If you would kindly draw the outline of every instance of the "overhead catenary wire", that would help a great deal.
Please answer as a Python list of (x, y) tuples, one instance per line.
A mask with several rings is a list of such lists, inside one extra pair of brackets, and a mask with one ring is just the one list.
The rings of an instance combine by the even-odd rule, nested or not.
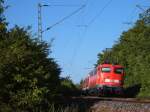
[[(86, 7), (85, 3), (84, 5), (79, 5), (81, 6), (80, 7), (68, 15), (64, 17), (55, 23), (53, 24), (49, 27), (48, 27), (44, 30), (42, 30), (42, 33), (51, 29), (57, 25), (58, 25), (71, 17), (76, 14), (80, 11), (85, 7)], [(60, 6), (71, 7), (75, 6), (73, 7), (78, 6), (80, 6), (78, 5), (52, 5), (53, 6)], [(50, 6), (50, 5), (46, 5), (46, 6)]]
[(51, 29), (55, 26), (63, 22), (67, 19), (71, 17), (77, 13), (85, 7), (87, 5), (82, 5), (81, 7), (74, 11), (70, 14), (66, 16), (60, 20), (49, 27), (47, 27), (44, 31), (43, 29), (42, 33)]
[(146, 11), (141, 5), (137, 4), (137, 6), (136, 4), (133, 10), (129, 16), (127, 17), (130, 17), (130, 21), (124, 22), (123, 23), (123, 24), (132, 25), (134, 24), (133, 19), (135, 16), (134, 15), (136, 10), (137, 12), (137, 8), (144, 12)]
[[(99, 17), (102, 13), (112, 1), (113, 0), (109, 0), (104, 6), (98, 13), (95, 17), (94, 15), (94, 19), (93, 17), (92, 19), (89, 23), (84, 25), (85, 24), (77, 25), (79, 27), (84, 27), (85, 29), (83, 34), (82, 39), (81, 38), (78, 44), (77, 43), (78, 47), (75, 49), (74, 50), (71, 60), (70, 65), (71, 67), (73, 63), (75, 59), (75, 58), (77, 55), (78, 50), (80, 49), (82, 44), (84, 40), (84, 36), (86, 35), (88, 27), (93, 23), (94, 23), (98, 16)], [(85, 2), (87, 3), (90, 1), (88, 0)]]
[(104, 6), (98, 13), (98, 14), (94, 16), (88, 24), (88, 26), (89, 26), (95, 22), (96, 20), (103, 12), (109, 5), (112, 1), (113, 0), (109, 0)]
[[(44, 30), (42, 30), (42, 7), (49, 7), (49, 6), (76, 7), (78, 6), (78, 7), (81, 6), (81, 5), (78, 4), (41, 4), (41, 3), (38, 3), (38, 32), (37, 35), (38, 35), (39, 40), (42, 40), (42, 34), (43, 34)], [(53, 26), (51, 26), (51, 29), (54, 26), (57, 25), (57, 24), (54, 24)], [(48, 28), (45, 31), (49, 30), (49, 28)], [(60, 22), (63, 22), (63, 21), (60, 21)], [(80, 10), (82, 9), (79, 8)], [(83, 6), (83, 5), (82, 5)], [(65, 18), (64, 18), (65, 19)], [(67, 18), (66, 19), (67, 19)], [(58, 24), (59, 24), (59, 23)]]
[[(79, 47), (80, 49), (82, 42), (83, 44), (84, 38), (85, 34), (86, 35), (88, 27), (94, 22), (96, 21), (94, 20), (98, 19), (96, 18), (100, 16), (100, 15), (107, 7), (112, 1), (113, 0), (109, 0), (99, 12), (88, 24), (84, 25), (78, 25), (78, 27), (85, 27), (84, 35), (81, 41), (78, 41), (81, 43), (76, 45), (80, 46)], [(85, 1), (88, 3), (89, 1), (90, 0)], [(78, 51), (75, 51), (76, 53), (73, 54), (77, 54), (77, 52)]]
[[(72, 68), (74, 61), (75, 63), (75, 58), (76, 58), (78, 54), (77, 53), (80, 49), (85, 37), (87, 29), (88, 26), (84, 24), (84, 19), (86, 18), (83, 18), (84, 17), (85, 17), (84, 15), (81, 16), (84, 16), (81, 18), (79, 16), (78, 18), (78, 22), (80, 18), (81, 20), (82, 19), (80, 22), (82, 24), (75, 25), (79, 28), (84, 28), (80, 30), (78, 30), (81, 32), (76, 33), (78, 34), (77, 38), (78, 36), (77, 43), (76, 45), (79, 45), (77, 46), (73, 49), (72, 57), (71, 55), (70, 61), (69, 64), (70, 62), (70, 68)], [(88, 2), (90, 0), (87, 0), (85, 2), (87, 8)], [(82, 9), (83, 12), (80, 13), (83, 14), (85, 11), (85, 7), (83, 11)], [(80, 31), (82, 30), (84, 31)]]
[[(86, 0), (81, 3), (81, 4), (85, 4), (85, 8), (81, 11), (80, 11), (76, 17), (77, 17), (77, 21), (78, 21), (82, 18), (81, 15), (81, 13), (82, 15), (84, 11), (85, 12), (86, 7), (87, 9), (88, 1), (90, 0)], [(77, 22), (73, 22), (75, 23), (75, 27), (76, 26), (79, 28), (86, 28), (88, 26), (83, 23), (85, 22), (81, 22), (79, 25)], [(69, 38), (69, 40), (68, 38), (64, 45), (65, 48), (66, 46), (67, 48), (68, 44), (70, 44), (70, 43), (72, 39), (73, 38)], [(81, 6), (82, 5), (80, 5), (80, 6)], [(74, 30), (74, 32), (75, 32), (75, 31)], [(77, 32), (77, 34), (78, 34), (78, 33)]]
[[(76, 45), (79, 45), (74, 48), (73, 49), (71, 54), (72, 54), (69, 60), (68, 61), (70, 62), (67, 63), (68, 67), (68, 69), (69, 69), (71, 74), (75, 73), (74, 72), (74, 69), (71, 69), (75, 67), (73, 67), (76, 57), (77, 57), (77, 53), (79, 50), (81, 46), (81, 44), (82, 44), (84, 39), (83, 39), (85, 36), (86, 32), (85, 29), (86, 31), (87, 26), (83, 23), (85, 23), (83, 19), (86, 19), (82, 17), (85, 17), (85, 15), (80, 15), (84, 13), (86, 8), (87, 8), (88, 2), (90, 0), (87, 0), (81, 4), (85, 4), (87, 6), (81, 11), (80, 12), (80, 13), (78, 17), (77, 16), (77, 21), (81, 20), (80, 23), (81, 24), (76, 23), (74, 23), (78, 25), (74, 25), (78, 28), (84, 28), (80, 30), (79, 31), (81, 32), (76, 33), (78, 34), (77, 38), (78, 37), (77, 41), (76, 39), (77, 43)], [(67, 42), (66, 42), (65, 46), (66, 46), (71, 42), (69, 41)], [(84, 31), (80, 31), (82, 30), (84, 30)], [(71, 37), (70, 40), (72, 40)], [(82, 32), (82, 34), (80, 33)], [(78, 40), (79, 39), (81, 40)]]
[(136, 16), (134, 15), (137, 9), (138, 8), (134, 7), (130, 14), (128, 16), (128, 21), (123, 22), (123, 24), (130, 25), (134, 24), (133, 23), (133, 18)]
[(143, 11), (144, 12), (145, 12), (145, 8), (144, 10), (140, 5), (136, 5), (136, 7)]
[(67, 5), (59, 4), (53, 4), (51, 5), (47, 5), (50, 6), (57, 6), (62, 7), (60, 6), (65, 7), (78, 7), (82, 5), (75, 4), (77, 5), (71, 4), (65, 4)]

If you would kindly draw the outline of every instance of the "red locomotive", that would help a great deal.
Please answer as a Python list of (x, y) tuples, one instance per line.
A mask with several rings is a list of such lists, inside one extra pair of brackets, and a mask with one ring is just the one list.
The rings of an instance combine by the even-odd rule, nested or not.
[(123, 66), (119, 65), (110, 64), (104, 63), (106, 64), (101, 64), (97, 66), (94, 70), (90, 72), (86, 78), (84, 80), (82, 84), (82, 92), (85, 94), (95, 94), (99, 96), (108, 95), (114, 95), (112, 94), (122, 95), (123, 91), (123, 89), (124, 75), (125, 75)]

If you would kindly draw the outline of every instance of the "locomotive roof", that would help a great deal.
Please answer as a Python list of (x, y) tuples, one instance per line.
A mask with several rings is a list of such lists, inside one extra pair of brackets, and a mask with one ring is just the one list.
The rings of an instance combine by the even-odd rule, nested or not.
[[(96, 67), (112, 67), (125, 68), (121, 65), (117, 64), (113, 64), (103, 63), (104, 64), (100, 64)], [(88, 74), (85, 78), (86, 81), (88, 78), (94, 74), (95, 71), (96, 73), (96, 68), (94, 69), (90, 72)]]
[(114, 66), (115, 67), (119, 67), (123, 68), (124, 67), (118, 64), (101, 64), (98, 66), (105, 67), (110, 67)]

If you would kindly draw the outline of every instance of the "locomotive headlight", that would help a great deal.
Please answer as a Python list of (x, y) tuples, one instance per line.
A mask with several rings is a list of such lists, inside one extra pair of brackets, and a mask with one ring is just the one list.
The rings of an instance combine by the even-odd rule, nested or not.
[(110, 79), (106, 79), (103, 81), (108, 82), (120, 83), (120, 80), (114, 80)]
[(110, 79), (106, 79), (103, 81), (107, 82), (110, 82)]
[(114, 80), (115, 83), (120, 83), (120, 80)]
[(109, 79), (105, 79), (105, 82), (113, 82), (113, 80)]

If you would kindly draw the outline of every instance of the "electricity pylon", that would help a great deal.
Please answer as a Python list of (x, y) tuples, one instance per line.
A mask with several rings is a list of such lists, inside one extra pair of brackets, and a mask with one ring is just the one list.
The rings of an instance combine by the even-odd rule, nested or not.
[[(40, 3), (38, 3), (38, 39), (42, 41), (42, 36), (43, 32), (44, 32), (51, 29), (52, 28), (59, 24), (63, 22), (67, 19), (69, 18), (78, 12), (86, 6), (87, 5), (83, 5), (76, 10), (71, 13), (68, 15), (64, 17), (55, 23), (53, 24), (49, 27), (47, 27), (44, 31), (42, 28), (42, 7), (45, 6), (54, 6), (52, 5), (45, 5), (44, 3), (44, 5)], [(70, 6), (68, 5), (53, 5), (56, 6)], [(69, 5), (72, 6), (76, 6), (74, 5)]]
[(38, 3), (38, 39), (41, 40), (42, 40), (42, 32), (43, 34), (42, 29), (42, 7), (45, 6), (50, 6), (48, 5), (43, 5), (40, 3)]

